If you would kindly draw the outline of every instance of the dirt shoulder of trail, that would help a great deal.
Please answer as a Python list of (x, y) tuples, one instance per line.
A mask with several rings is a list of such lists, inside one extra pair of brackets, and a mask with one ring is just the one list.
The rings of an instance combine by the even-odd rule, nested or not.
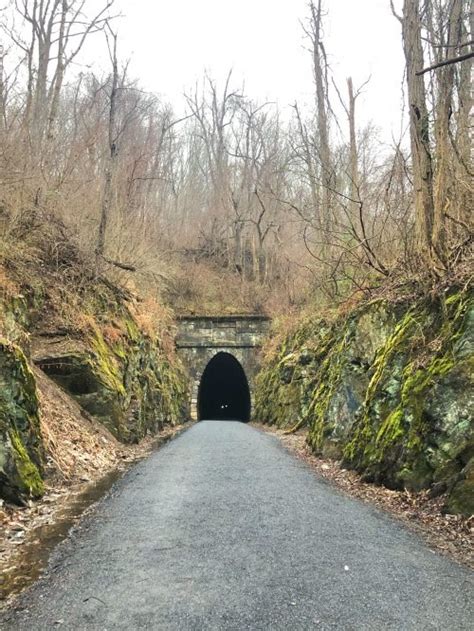
[(274, 427), (254, 422), (253, 426), (260, 430), (277, 436), (285, 447), (303, 461), (318, 474), (346, 494), (374, 505), (388, 512), (422, 537), (430, 548), (450, 557), (474, 570), (474, 515), (468, 518), (457, 515), (446, 514), (442, 512), (446, 499), (442, 496), (430, 498), (427, 491), (417, 493), (391, 490), (384, 487), (362, 481), (358, 473), (344, 468), (336, 461), (322, 458), (314, 454), (306, 442), (306, 432), (302, 431), (292, 434), (288, 434)]
[(11, 505), (0, 499), (0, 600), (2, 593), (2, 579), (5, 573), (14, 570), (18, 556), (40, 528), (55, 523), (59, 514), (67, 510), (69, 504), (98, 484), (105, 484), (104, 480), (115, 472), (125, 471), (131, 464), (147, 455), (163, 442), (182, 430), (183, 426), (166, 427), (159, 434), (147, 437), (138, 444), (128, 445), (119, 442), (99, 421), (89, 414), (71, 397), (37, 367), (33, 367), (40, 405), (41, 433), (45, 452), (44, 475), (46, 492), (40, 500), (26, 500), (24, 506)]
[(114, 460), (97, 470), (91, 472), (89, 476), (70, 480), (46, 480), (46, 492), (42, 498), (36, 501), (30, 500), (23, 506), (13, 505), (0, 500), (0, 574), (14, 562), (14, 557), (28, 540), (28, 535), (37, 528), (54, 522), (58, 513), (62, 512), (69, 503), (82, 494), (91, 486), (97, 484), (114, 472), (118, 474), (125, 471), (136, 462), (144, 458), (161, 445), (188, 427), (187, 424), (174, 427), (168, 427), (158, 434), (144, 439), (139, 445), (123, 446), (120, 451), (120, 460)]
[(125, 445), (117, 441), (103, 426), (81, 410), (79, 406), (45, 376), (37, 374), (41, 402), (43, 438), (46, 444), (47, 458), (45, 477), (46, 492), (40, 500), (26, 500), (24, 507), (10, 504), (0, 499), (0, 603), (20, 591), (40, 575), (52, 550), (59, 541), (63, 539), (89, 506), (99, 500), (117, 478), (134, 464), (189, 427), (191, 423), (166, 427), (156, 435), (147, 437), (137, 445)]

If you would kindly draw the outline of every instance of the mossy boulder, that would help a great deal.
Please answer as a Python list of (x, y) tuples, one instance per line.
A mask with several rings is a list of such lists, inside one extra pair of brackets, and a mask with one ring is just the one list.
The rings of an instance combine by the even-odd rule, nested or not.
[(28, 365), (27, 360), (20, 347), (0, 337), (0, 496), (13, 502), (21, 502), (27, 497), (40, 497), (44, 491), (42, 476), (42, 467), (43, 455), (39, 416), (39, 407), (34, 377)]

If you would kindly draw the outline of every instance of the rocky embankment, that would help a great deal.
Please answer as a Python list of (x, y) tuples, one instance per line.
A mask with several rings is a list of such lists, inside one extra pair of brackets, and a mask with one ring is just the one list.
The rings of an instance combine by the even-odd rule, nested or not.
[(466, 515), (474, 514), (474, 298), (471, 291), (464, 289), (447, 291), (435, 298), (416, 299), (395, 304), (385, 300), (375, 300), (329, 318), (307, 317), (291, 330), (283, 332), (277, 328), (258, 380), (256, 395), (255, 418), (290, 430), (307, 427), (308, 441), (314, 452), (341, 461), (345, 467), (355, 469), (367, 480), (396, 489), (420, 490), (429, 489), (432, 496), (446, 494), (445, 510)]
[[(97, 279), (90, 283), (64, 282), (58, 273), (35, 274), (25, 282), (25, 274), (19, 275), (2, 268), (0, 278), (1, 293), (0, 298), (0, 498), (18, 503), (43, 495), (45, 478), (61, 466), (61, 462), (69, 462), (69, 470), (75, 466), (74, 458), (81, 460), (81, 453), (68, 457), (67, 450), (75, 447), (88, 434), (95, 437), (89, 440), (90, 449), (105, 450), (108, 444), (137, 442), (146, 435), (156, 433), (166, 424), (177, 424), (185, 418), (187, 382), (181, 367), (173, 352), (172, 335), (165, 331), (172, 319), (159, 322), (155, 307), (119, 290), (105, 280)], [(70, 426), (65, 434), (54, 433), (48, 422), (54, 413), (57, 384), (70, 400), (70, 416), (64, 419)], [(106, 429), (97, 430), (99, 424)]]

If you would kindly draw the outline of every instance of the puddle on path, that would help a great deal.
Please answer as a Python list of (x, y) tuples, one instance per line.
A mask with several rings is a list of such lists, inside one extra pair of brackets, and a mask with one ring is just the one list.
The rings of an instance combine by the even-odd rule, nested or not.
[(16, 595), (39, 578), (47, 566), (50, 555), (59, 542), (66, 538), (71, 528), (78, 520), (85, 510), (102, 498), (116, 480), (120, 478), (125, 472), (124, 470), (115, 470), (105, 476), (98, 481), (90, 484), (76, 495), (68, 499), (64, 507), (59, 510), (52, 523), (40, 525), (28, 533), (27, 538), (17, 555), (11, 560), (12, 566), (6, 569), (0, 577), (0, 608), (3, 601), (12, 596)]

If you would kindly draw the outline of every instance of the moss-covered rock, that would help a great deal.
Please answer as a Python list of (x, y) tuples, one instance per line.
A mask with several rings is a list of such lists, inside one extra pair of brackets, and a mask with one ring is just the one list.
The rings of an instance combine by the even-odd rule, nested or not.
[(449, 496), (446, 508), (449, 512), (462, 514), (466, 516), (474, 515), (474, 458), (471, 459), (462, 472), (459, 480), (453, 487)]
[[(185, 416), (187, 384), (184, 373), (177, 361), (172, 365), (169, 357), (160, 346), (160, 340), (146, 335), (139, 329), (127, 309), (116, 305), (114, 309), (102, 323), (92, 321), (85, 335), (80, 339), (61, 337), (36, 338), (33, 343), (33, 358), (36, 364), (71, 395), (88, 412), (97, 418), (120, 440), (126, 442), (137, 442), (148, 433), (154, 433), (167, 424), (178, 424)], [(104, 331), (108, 332), (108, 339)]]
[(396, 488), (402, 486), (416, 490), (429, 487), (433, 482), (442, 480), (450, 484), (463, 465), (457, 458), (474, 439), (472, 420), (474, 408), (472, 373), (472, 358), (461, 359), (457, 354), (456, 346), (468, 333), (469, 312), (473, 307), (472, 300), (466, 294), (454, 294), (433, 304), (423, 303), (410, 307), (395, 327), (392, 334), (380, 348), (374, 363), (373, 372), (360, 413), (354, 424), (350, 441), (344, 448), (345, 461), (364, 473), (369, 478)]
[(20, 348), (7, 340), (0, 338), (0, 496), (17, 502), (26, 497), (38, 497), (43, 493), (44, 487), (41, 475), (43, 456), (39, 417), (38, 402), (34, 378), (28, 366), (27, 360)]
[(329, 322), (307, 320), (298, 328), (282, 338), (276, 349), (267, 359), (257, 381), (256, 416), (260, 419), (290, 429), (303, 426), (308, 427), (308, 442), (316, 452), (335, 458), (342, 458), (345, 464), (360, 471), (365, 478), (391, 487), (418, 490), (440, 483), (459, 498), (448, 503), (448, 507), (459, 512), (471, 510), (466, 499), (471, 489), (469, 476), (460, 477), (472, 455), (474, 443), (474, 400), (473, 377), (474, 355), (474, 302), (471, 292), (464, 290), (439, 297), (435, 300), (421, 299), (409, 305), (392, 305), (381, 300), (360, 305), (349, 313), (334, 318)]
[(12, 280), (3, 270), (0, 276), (0, 496), (16, 502), (27, 496), (39, 496), (43, 491), (42, 469), (43, 451), (39, 420), (39, 410), (34, 377), (29, 367), (33, 361), (51, 377), (87, 411), (98, 419), (122, 442), (137, 442), (147, 434), (157, 432), (166, 424), (176, 424), (186, 419), (188, 382), (173, 349), (173, 336), (165, 331), (165, 324), (171, 322), (170, 314), (151, 301), (156, 311), (152, 318), (139, 300), (97, 277), (73, 289), (59, 273), (46, 270), (44, 278), (33, 274), (29, 282)]

